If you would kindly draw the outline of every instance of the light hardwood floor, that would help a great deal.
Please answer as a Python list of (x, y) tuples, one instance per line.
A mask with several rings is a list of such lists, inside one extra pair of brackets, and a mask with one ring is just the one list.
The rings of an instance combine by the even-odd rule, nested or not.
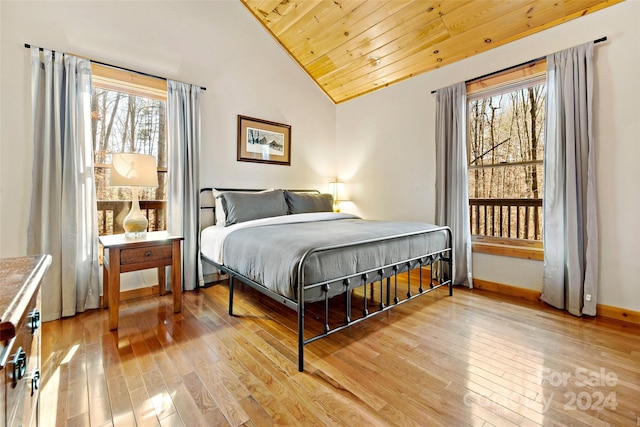
[(43, 387), (41, 397), (41, 425), (95, 426), (114, 425), (210, 426), (321, 425), (354, 426), (395, 425), (449, 426), (556, 425), (579, 426), (640, 426), (640, 326), (607, 319), (577, 318), (543, 305), (509, 298), (490, 292), (457, 289), (450, 298), (444, 288), (306, 346), (306, 371), (297, 372), (296, 313), (240, 285), (236, 294), (236, 318), (227, 315), (228, 286), (221, 284), (196, 292), (185, 292), (182, 313), (172, 314), (172, 295), (149, 297), (121, 303), (119, 331), (109, 332), (106, 310), (94, 310), (66, 319), (43, 324)]

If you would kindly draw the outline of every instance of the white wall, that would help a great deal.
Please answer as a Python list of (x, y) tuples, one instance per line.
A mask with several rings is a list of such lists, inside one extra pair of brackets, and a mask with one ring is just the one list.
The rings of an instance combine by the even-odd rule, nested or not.
[[(369, 218), (435, 220), (435, 163), (434, 159), (435, 97), (430, 91), (488, 73), (604, 36), (609, 37), (607, 42), (596, 45), (595, 128), (600, 246), (599, 303), (639, 311), (640, 307), (640, 227), (637, 219), (640, 208), (639, 178), (637, 172), (637, 160), (640, 156), (638, 137), (640, 133), (640, 1), (627, 1), (432, 72), (421, 75), (337, 106), (337, 143), (338, 175), (347, 182), (351, 198), (360, 213)], [(532, 289), (540, 290), (542, 285), (542, 262), (479, 254), (474, 254), (474, 277), (486, 280)]]
[[(24, 255), (31, 183), (30, 98), (28, 55), (24, 42), (63, 51), (208, 87), (202, 99), (202, 186), (302, 187), (323, 188), (336, 171), (347, 184), (352, 203), (342, 203), (343, 211), (354, 211), (368, 218), (434, 221), (435, 173), (434, 153), (435, 98), (429, 91), (607, 35), (608, 42), (596, 46), (597, 79), (595, 108), (600, 225), (600, 303), (640, 311), (640, 264), (636, 259), (640, 251), (640, 227), (635, 219), (640, 208), (639, 178), (635, 172), (639, 151), (636, 137), (640, 132), (638, 100), (640, 93), (640, 2), (627, 1), (510, 44), (429, 73), (421, 75), (335, 107), (237, 1), (179, 2), (28, 2), (0, 0), (0, 257)], [(252, 116), (292, 125), (292, 167), (236, 162), (236, 114)], [(477, 278), (540, 290), (543, 263), (478, 254), (474, 256), (474, 274)]]
[[(97, 60), (206, 87), (202, 100), (201, 186), (317, 188), (325, 191), (330, 179), (335, 176), (335, 106), (258, 23), (239, 1), (85, 2), (72, 1), (40, 2), (4, 1), (0, 2), (1, 30), (1, 71), (0, 216), (0, 257), (26, 255), (26, 237), (31, 187), (32, 150), (31, 141), (29, 50), (24, 48), (24, 43), (76, 54)], [(238, 114), (292, 125), (291, 166), (256, 164), (236, 161), (236, 131)]]

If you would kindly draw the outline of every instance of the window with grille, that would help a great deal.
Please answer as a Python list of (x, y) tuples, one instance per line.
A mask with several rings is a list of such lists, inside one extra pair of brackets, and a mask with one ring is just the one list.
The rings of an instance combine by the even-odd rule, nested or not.
[(100, 235), (123, 233), (122, 222), (131, 207), (131, 189), (109, 186), (111, 158), (112, 153), (134, 153), (147, 154), (156, 157), (158, 173), (158, 188), (141, 189), (139, 193), (140, 207), (149, 221), (149, 231), (166, 230), (167, 176), (167, 144), (165, 132), (166, 110), (166, 81), (92, 63), (93, 92), (92, 97), (92, 127), (96, 192), (97, 200), (98, 230)]
[(542, 216), (544, 133), (546, 98), (545, 63), (539, 62), (468, 84), (467, 90), (468, 104), (468, 135), (469, 201), (471, 234), (477, 238), (487, 240), (512, 239), (542, 242)]

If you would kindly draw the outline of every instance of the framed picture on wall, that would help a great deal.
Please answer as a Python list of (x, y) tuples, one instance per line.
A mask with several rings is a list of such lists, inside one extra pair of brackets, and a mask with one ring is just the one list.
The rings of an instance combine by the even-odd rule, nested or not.
[(241, 161), (285, 165), (290, 165), (291, 158), (290, 154), (291, 146), (291, 126), (284, 124), (238, 115), (237, 150), (237, 160)]

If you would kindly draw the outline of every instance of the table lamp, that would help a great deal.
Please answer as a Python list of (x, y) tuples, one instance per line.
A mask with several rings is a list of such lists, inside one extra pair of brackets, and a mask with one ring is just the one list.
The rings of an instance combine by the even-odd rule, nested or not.
[(148, 221), (139, 208), (138, 191), (139, 187), (158, 187), (158, 182), (157, 175), (156, 160), (154, 156), (134, 153), (113, 153), (112, 160), (110, 182), (110, 186), (130, 187), (132, 195), (132, 203), (131, 208), (123, 223), (126, 238), (137, 238), (142, 237), (147, 233)]
[(342, 182), (336, 179), (335, 181), (329, 183), (329, 191), (333, 197), (333, 201), (334, 205), (333, 206), (334, 212), (340, 212), (340, 208), (339, 203), (345, 201), (349, 201), (348, 197), (345, 190), (345, 186), (344, 182)]

